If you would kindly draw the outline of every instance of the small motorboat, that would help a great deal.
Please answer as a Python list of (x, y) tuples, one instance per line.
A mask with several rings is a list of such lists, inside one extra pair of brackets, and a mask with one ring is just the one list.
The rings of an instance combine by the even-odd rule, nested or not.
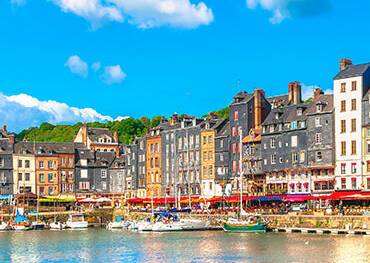
[(122, 221), (121, 217), (117, 217), (119, 216), (116, 217), (114, 222), (110, 222), (107, 226), (106, 228), (109, 230), (116, 229), (123, 229), (125, 227), (125, 223), (126, 222)]
[(32, 226), (29, 220), (26, 216), (23, 208), (18, 208), (16, 209), (15, 222), (11, 224), (12, 229), (15, 230), (28, 230), (32, 229)]
[(0, 231), (3, 231), (11, 229), (10, 228), (9, 224), (5, 222), (1, 222), (0, 225)]
[(82, 213), (75, 213), (77, 214), (73, 214), (69, 215), (69, 217), (66, 223), (66, 225), (68, 228), (75, 229), (81, 229), (88, 228), (88, 223), (89, 222), (85, 221), (84, 216)]
[(146, 220), (147, 221), (139, 221), (137, 224), (137, 230), (140, 231), (144, 231), (144, 232), (148, 231), (152, 231), (152, 230), (154, 223), (150, 221)]
[(189, 231), (204, 230), (209, 229), (209, 222), (205, 220), (195, 219), (180, 219), (179, 222), (180, 225), (184, 231)]
[(50, 229), (53, 230), (62, 230), (66, 228), (66, 224), (59, 222), (53, 222), (49, 224)]
[(39, 220), (37, 221), (32, 222), (31, 226), (33, 230), (41, 230), (45, 229), (46, 225), (45, 223)]

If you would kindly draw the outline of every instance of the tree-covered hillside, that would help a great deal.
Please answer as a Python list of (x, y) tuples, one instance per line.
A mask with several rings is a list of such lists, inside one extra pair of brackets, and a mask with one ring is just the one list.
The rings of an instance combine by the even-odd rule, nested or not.
[[(54, 125), (47, 123), (43, 123), (38, 127), (34, 127), (26, 129), (19, 133), (16, 137), (18, 141), (27, 140), (27, 141), (48, 142), (72, 142), (80, 127), (84, 124), (80, 123), (77, 123), (73, 125)], [(103, 123), (97, 122), (87, 123), (88, 127), (107, 128), (118, 133), (120, 142), (127, 144), (131, 143), (135, 137), (144, 135), (148, 129), (156, 126), (160, 123), (161, 117), (157, 116), (152, 118), (142, 117), (139, 119), (130, 118), (119, 121), (115, 121)], [(224, 118), (228, 119), (229, 112), (229, 108), (227, 107), (212, 113), (216, 114), (220, 118)]]

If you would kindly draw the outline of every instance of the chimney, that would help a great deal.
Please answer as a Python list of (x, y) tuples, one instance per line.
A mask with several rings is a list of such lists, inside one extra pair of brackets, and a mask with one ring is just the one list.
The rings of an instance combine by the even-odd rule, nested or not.
[(261, 89), (255, 89), (254, 94), (254, 127), (256, 128), (260, 127), (260, 126), (262, 122), (262, 98), (264, 95), (264, 91)]
[(81, 126), (82, 132), (82, 142), (86, 147), (87, 145), (87, 137), (88, 129), (86, 124), (83, 124), (82, 128)]
[(347, 66), (352, 65), (352, 61), (351, 60), (346, 58), (342, 58), (340, 61), (340, 71), (344, 70), (344, 68), (345, 70)]
[(322, 88), (317, 87), (319, 88), (315, 88), (314, 93), (314, 101), (318, 100), (321, 95), (325, 93), (320, 89)]
[(7, 138), (8, 138), (9, 143), (12, 145), (14, 145), (15, 141), (15, 137), (14, 134), (9, 134)]
[(6, 135), (7, 133), (7, 125), (4, 124), (3, 127), (3, 131)]
[(291, 81), (288, 85), (288, 102), (289, 104), (293, 102), (293, 87), (294, 83), (292, 82)]
[(293, 85), (293, 104), (298, 105), (296, 104), (300, 104), (302, 102), (301, 95), (301, 86), (300, 82), (296, 81), (295, 81)]

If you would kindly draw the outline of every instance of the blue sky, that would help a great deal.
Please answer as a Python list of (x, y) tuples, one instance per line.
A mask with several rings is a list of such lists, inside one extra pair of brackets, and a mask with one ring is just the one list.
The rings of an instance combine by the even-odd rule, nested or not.
[(337, 73), (339, 58), (348, 57), (356, 63), (369, 62), (370, 27), (368, 20), (369, 0), (350, 1), (340, 0), (95, 0), (2, 0), (0, 6), (0, 124), (5, 122), (15, 131), (45, 121), (56, 123), (113, 119), (120, 116), (130, 116), (134, 117), (163, 115), (168, 116), (174, 112), (200, 115), (226, 106), (238, 90), (252, 91), (256, 87), (263, 87), (268, 95), (286, 93), (288, 81), (299, 80), (307, 86), (318, 85), (326, 89), (332, 89), (332, 77)]

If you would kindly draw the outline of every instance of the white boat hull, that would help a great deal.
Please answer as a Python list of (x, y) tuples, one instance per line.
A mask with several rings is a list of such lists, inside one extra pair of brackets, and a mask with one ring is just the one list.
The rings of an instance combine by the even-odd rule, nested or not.
[(66, 224), (65, 224), (58, 222), (54, 222), (49, 224), (50, 228), (50, 229), (55, 230), (61, 230), (66, 228)]
[(158, 222), (153, 225), (152, 230), (154, 232), (169, 232), (178, 231), (182, 231), (183, 229), (179, 223), (178, 222), (174, 222), (168, 223), (167, 224), (160, 222)]
[(124, 223), (125, 222), (120, 221), (122, 222), (111, 222), (107, 225), (107, 229), (111, 230), (112, 229), (121, 229), (125, 226)]
[(154, 224), (152, 222), (142, 221), (137, 223), (137, 227), (138, 231), (152, 231), (152, 230)]
[(0, 224), (0, 231), (4, 231), (9, 229), (9, 225), (7, 223), (3, 222)]
[(66, 225), (68, 228), (75, 229), (81, 229), (88, 228), (88, 222), (84, 221), (80, 222), (69, 222), (67, 221)]
[(182, 228), (184, 231), (197, 230), (204, 230), (209, 228), (209, 222), (207, 221), (195, 219), (181, 219), (179, 223)]

